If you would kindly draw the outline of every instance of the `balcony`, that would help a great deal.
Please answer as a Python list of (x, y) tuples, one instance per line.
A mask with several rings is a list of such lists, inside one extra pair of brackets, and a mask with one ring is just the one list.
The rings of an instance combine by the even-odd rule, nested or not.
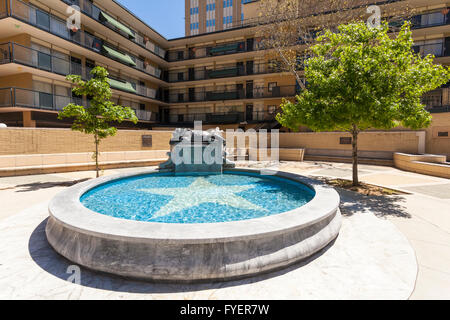
[[(64, 76), (71, 74), (80, 75), (84, 80), (88, 80), (92, 77), (90, 73), (92, 69), (76, 63), (72, 62), (68, 55), (65, 59), (60, 57), (59, 57), (14, 43), (7, 43), (5, 44), (0, 44), (0, 64), (12, 63), (16, 63), (32, 67)], [(133, 82), (129, 82), (118, 79), (111, 79), (110, 84), (111, 88), (153, 99), (157, 99), (157, 90), (142, 86)]]
[(157, 114), (155, 114), (149, 111), (141, 110), (134, 110), (137, 117), (140, 121), (156, 121), (157, 119)]
[(420, 53), (423, 56), (429, 55), (433, 55), (436, 57), (445, 57), (450, 55), (450, 46), (446, 46), (446, 43), (450, 41), (450, 37), (439, 39), (421, 41), (417, 41), (413, 47), (413, 49), (416, 53)]
[(82, 30), (74, 31), (67, 29), (65, 21), (34, 6), (23, 2), (19, 0), (11, 0), (12, 7), (10, 13), (13, 17), (30, 24), (38, 28), (88, 49), (125, 65), (131, 67), (156, 78), (160, 79), (162, 74), (161, 70), (150, 65), (143, 60), (131, 54), (121, 51), (102, 39)]
[(60, 0), (69, 5), (78, 5), (83, 13), (106, 26), (129, 40), (135, 43), (144, 48), (163, 59), (165, 59), (166, 51), (160, 47), (149, 40), (147, 36), (138, 33), (133, 30), (107, 13), (103, 11), (88, 0)]
[(411, 19), (412, 29), (419, 29), (431, 27), (442, 26), (450, 24), (450, 12), (448, 13), (444, 13), (441, 11), (436, 11), (413, 16)]
[(245, 116), (243, 112), (231, 112), (227, 113), (206, 113), (184, 114), (173, 114), (169, 115), (168, 119), (163, 119), (163, 122), (169, 124), (190, 124), (196, 121), (201, 121), (205, 124), (230, 124), (239, 123), (244, 121)]
[(0, 0), (0, 18), (3, 18), (7, 16), (8, 15), (7, 8), (7, 4), (6, 0)]
[(193, 102), (216, 101), (250, 99), (278, 98), (287, 97), (293, 97), (298, 94), (300, 89), (296, 86), (279, 86), (270, 88), (264, 87), (257, 87), (245, 89), (243, 88), (231, 90), (219, 91), (194, 91), (190, 90), (189, 92), (184, 91), (176, 92), (170, 91), (168, 97), (169, 103), (189, 103)]
[(55, 95), (53, 94), (26, 89), (16, 88), (2, 88), (0, 91), (0, 107), (15, 107), (28, 108), (52, 111), (61, 111), (64, 107), (70, 103), (81, 103), (80, 99), (72, 98), (73, 97)]
[(168, 56), (168, 61), (171, 62), (202, 58), (206, 57), (210, 57), (240, 53), (253, 51), (258, 49), (258, 44), (253, 39), (249, 39), (246, 41), (225, 43), (215, 46), (192, 47), (186, 50), (169, 51)]
[[(0, 88), (0, 108), (11, 107), (42, 110), (59, 112), (66, 106), (71, 103), (89, 105), (89, 102), (80, 98), (76, 98), (31, 90), (19, 88)], [(158, 115), (144, 110), (135, 110), (136, 115), (140, 121), (156, 121)]]
[(431, 113), (443, 113), (450, 112), (450, 105), (445, 106), (441, 105), (442, 106), (437, 106), (427, 107), (427, 111)]
[(255, 64), (251, 61), (245, 63), (221, 66), (214, 69), (206, 67), (196, 68), (192, 68), (186, 71), (178, 72), (169, 72), (168, 79), (170, 83), (178, 82), (203, 80), (225, 78), (242, 76), (246, 76), (266, 74), (277, 73), (281, 72), (281, 69), (268, 63)]
[(168, 124), (191, 124), (195, 121), (201, 121), (205, 124), (233, 124), (240, 123), (245, 121), (248, 123), (266, 123), (275, 121), (275, 113), (271, 113), (266, 111), (253, 111), (249, 113), (239, 112), (204, 113), (182, 114), (170, 114), (168, 118), (162, 121)]

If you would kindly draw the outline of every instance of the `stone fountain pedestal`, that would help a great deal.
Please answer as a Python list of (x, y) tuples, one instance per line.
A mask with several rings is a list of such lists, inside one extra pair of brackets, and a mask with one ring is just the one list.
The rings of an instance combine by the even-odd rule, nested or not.
[(230, 169), (235, 167), (234, 163), (227, 159), (227, 154), (225, 150), (226, 142), (222, 135), (222, 132), (218, 128), (214, 130), (204, 131), (185, 129), (176, 129), (170, 142), (171, 149), (168, 161), (160, 165), (160, 170), (171, 170), (177, 174), (190, 173), (198, 173), (219, 174), (223, 173), (223, 169)]

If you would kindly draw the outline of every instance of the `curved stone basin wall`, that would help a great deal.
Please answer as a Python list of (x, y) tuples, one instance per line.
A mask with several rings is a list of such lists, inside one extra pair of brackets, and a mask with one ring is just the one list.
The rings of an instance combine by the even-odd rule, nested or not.
[[(142, 222), (119, 219), (92, 212), (81, 204), (79, 199), (88, 190), (103, 183), (134, 175), (130, 174), (119, 175), (97, 179), (77, 185), (58, 194), (51, 202), (49, 208), (50, 216), (46, 230), (48, 241), (56, 251), (71, 261), (88, 268), (122, 276), (148, 280), (186, 282), (227, 280), (255, 275), (288, 266), (306, 258), (321, 250), (337, 237), (342, 222), (339, 207), (340, 197), (334, 189), (316, 181), (292, 174), (279, 172), (277, 176), (302, 182), (315, 189), (316, 195), (312, 201), (304, 206), (289, 212), (258, 219), (233, 222), (206, 224), (169, 224)], [(244, 170), (237, 169), (233, 171), (258, 172), (254, 170)], [(145, 174), (157, 172), (148, 170)]]

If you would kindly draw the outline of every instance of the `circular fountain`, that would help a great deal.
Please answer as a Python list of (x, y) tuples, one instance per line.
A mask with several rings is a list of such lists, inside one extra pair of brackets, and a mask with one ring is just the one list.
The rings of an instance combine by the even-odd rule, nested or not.
[[(203, 136), (199, 144), (181, 142), (192, 141), (192, 132), (182, 131), (182, 138), (173, 139), (170, 161), (159, 170), (149, 170), (133, 174), (123, 174), (96, 179), (79, 184), (63, 191), (52, 200), (49, 207), (50, 216), (46, 230), (48, 241), (56, 251), (68, 259), (87, 268), (128, 277), (161, 281), (187, 282), (221, 280), (226, 280), (249, 276), (282, 268), (309, 257), (324, 248), (337, 237), (342, 222), (339, 207), (340, 197), (333, 188), (311, 179), (285, 172), (273, 172), (269, 175), (261, 175), (259, 171), (233, 168), (232, 164), (224, 160), (223, 141), (217, 134)], [(177, 161), (175, 152), (186, 160), (187, 149), (196, 146), (203, 152), (208, 149), (214, 159), (220, 153), (223, 164), (219, 173), (215, 165), (212, 173), (204, 163), (197, 167), (188, 166), (188, 172), (184, 171), (186, 163)]]

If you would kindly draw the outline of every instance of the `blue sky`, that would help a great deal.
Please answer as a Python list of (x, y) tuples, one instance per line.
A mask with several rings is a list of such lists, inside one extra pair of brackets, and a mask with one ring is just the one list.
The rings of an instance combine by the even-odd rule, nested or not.
[(165, 0), (161, 1), (153, 0), (117, 0), (123, 5), (158, 32), (167, 38), (170, 39), (184, 36), (185, 30), (184, 4), (184, 0)]

